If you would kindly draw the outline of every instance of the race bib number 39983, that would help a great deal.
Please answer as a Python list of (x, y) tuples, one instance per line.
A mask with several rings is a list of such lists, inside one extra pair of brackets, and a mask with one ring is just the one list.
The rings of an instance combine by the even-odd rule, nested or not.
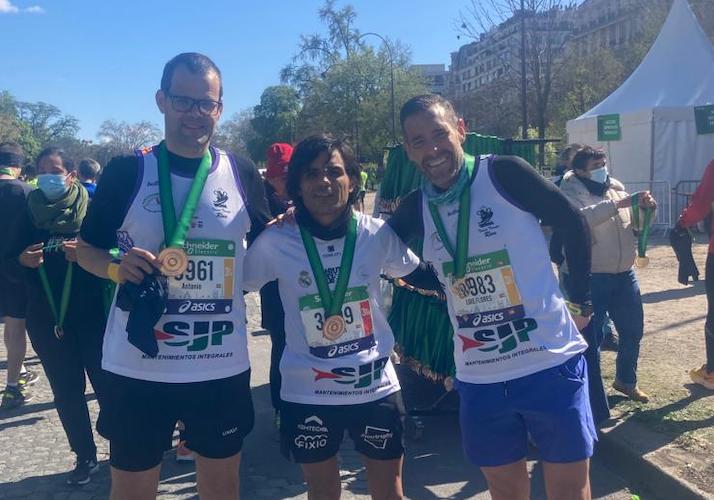
[(516, 284), (507, 250), (474, 256), (467, 260), (465, 277), (458, 279), (454, 275), (454, 262), (447, 262), (443, 264), (443, 271), (447, 276), (454, 309), (459, 328), (470, 328), (491, 323), (500, 323), (523, 317), (525, 313), (520, 293)]

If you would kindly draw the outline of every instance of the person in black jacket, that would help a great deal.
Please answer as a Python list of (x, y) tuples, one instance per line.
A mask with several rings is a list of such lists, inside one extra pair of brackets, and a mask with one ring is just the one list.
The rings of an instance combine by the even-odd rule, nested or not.
[[(39, 376), (35, 371), (27, 370), (24, 364), (27, 342), (25, 322), (26, 296), (23, 282), (12, 282), (5, 274), (0, 271), (0, 316), (4, 325), (4, 339), (7, 356), (7, 369), (6, 386), (2, 393), (2, 400), (0, 410), (9, 410), (22, 405), (33, 398), (28, 386), (36, 382)], [(25, 205), (27, 195), (33, 188), (18, 178), (24, 162), (24, 152), (19, 144), (9, 141), (0, 144), (0, 213), (4, 214), (0, 221), (0, 234), (6, 234)]]
[[(271, 395), (271, 400), (275, 413), (275, 424), (279, 426), (281, 376), (279, 369), (280, 360), (285, 347), (284, 310), (279, 296), (277, 280), (267, 284), (260, 290), (261, 302), (261, 326), (269, 332), (271, 339), (270, 387)], [(267, 163), (264, 185), (271, 216), (275, 217), (285, 212), (292, 204), (286, 190), (286, 182), (289, 164), (293, 149), (291, 145), (284, 143), (274, 143), (269, 146), (266, 153)]]
[(27, 311), (27, 330), (33, 347), (41, 361), (52, 390), (56, 407), (71, 448), (77, 457), (76, 467), (67, 478), (67, 483), (74, 485), (86, 484), (97, 467), (96, 450), (89, 413), (85, 397), (85, 373), (88, 374), (97, 396), (101, 398), (102, 373), (100, 365), (102, 338), (105, 318), (102, 300), (102, 281), (76, 266), (76, 240), (88, 203), (88, 195), (77, 179), (75, 166), (59, 148), (47, 148), (37, 157), (38, 184), (39, 188), (28, 195), (26, 206), (7, 235), (7, 244), (2, 260), (3, 270), (15, 280), (26, 283), (28, 296)]

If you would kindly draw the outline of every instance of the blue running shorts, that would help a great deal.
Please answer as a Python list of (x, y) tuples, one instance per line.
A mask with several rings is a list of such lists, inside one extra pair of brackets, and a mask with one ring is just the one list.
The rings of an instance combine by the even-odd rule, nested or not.
[(464, 449), (468, 459), (476, 465), (490, 467), (505, 465), (526, 458), (529, 433), (543, 461), (555, 463), (567, 463), (580, 461), (591, 457), (597, 436), (594, 425), (589, 401), (586, 362), (582, 355), (578, 354), (562, 364), (527, 376), (505, 382), (486, 384), (474, 384), (457, 381), (456, 386), (460, 396), (460, 424)]

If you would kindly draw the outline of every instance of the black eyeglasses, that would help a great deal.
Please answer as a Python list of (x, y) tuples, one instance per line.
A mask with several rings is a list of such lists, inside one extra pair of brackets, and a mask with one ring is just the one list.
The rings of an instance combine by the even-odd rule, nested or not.
[(222, 102), (206, 99), (195, 99), (185, 96), (180, 96), (172, 95), (167, 92), (164, 92), (166, 96), (170, 99), (172, 107), (176, 112), (185, 113), (191, 112), (195, 106), (201, 115), (208, 116), (215, 114), (222, 106)]

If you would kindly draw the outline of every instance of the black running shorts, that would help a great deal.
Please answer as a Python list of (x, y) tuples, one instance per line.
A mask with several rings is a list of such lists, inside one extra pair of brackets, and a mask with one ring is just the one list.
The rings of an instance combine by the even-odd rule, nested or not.
[(368, 403), (353, 405), (314, 405), (282, 402), (280, 417), (281, 449), (286, 458), (291, 459), (298, 463), (317, 463), (333, 457), (339, 449), (345, 430), (347, 430), (358, 452), (370, 458), (378, 460), (391, 460), (400, 458), (404, 452), (403, 434), (405, 413), (401, 392), (396, 392), (382, 399)]
[(204, 457), (217, 459), (230, 457), (241, 451), (244, 437), (252, 430), (254, 423), (254, 412), (250, 389), (250, 369), (238, 375), (223, 379), (191, 383), (162, 383), (139, 380), (107, 373), (107, 391), (103, 399), (97, 426), (99, 433), (110, 441), (110, 462), (113, 467), (127, 471), (143, 471), (153, 468), (161, 462), (164, 452), (171, 448), (173, 434), (177, 421), (182, 421), (185, 427), (181, 434), (186, 443), (186, 447)]
[(6, 316), (11, 318), (24, 319), (26, 316), (26, 309), (27, 305), (26, 290), (24, 284), (9, 281), (6, 277), (0, 274), (0, 317)]

